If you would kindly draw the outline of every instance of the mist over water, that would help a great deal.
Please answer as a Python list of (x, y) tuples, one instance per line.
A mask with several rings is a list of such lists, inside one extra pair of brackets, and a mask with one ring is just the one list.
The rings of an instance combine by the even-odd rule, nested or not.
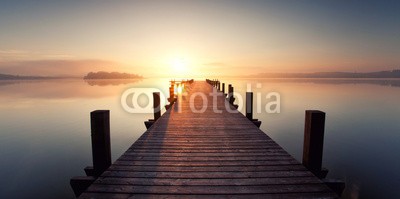
[[(92, 164), (90, 137), (90, 112), (97, 109), (109, 109), (111, 121), (111, 137), (112, 157), (114, 162), (145, 130), (144, 121), (153, 117), (152, 113), (146, 114), (131, 114), (124, 111), (120, 101), (121, 95), (127, 88), (158, 88), (168, 97), (168, 79), (145, 79), (133, 82), (107, 80), (87, 82), (76, 80), (25, 81), (0, 81), (0, 156), (1, 160), (0, 169), (0, 198), (29, 198), (33, 196), (37, 198), (75, 198), (69, 184), (69, 178), (84, 174), (83, 168)], [(229, 83), (233, 85), (237, 93), (244, 97), (249, 84), (254, 94), (254, 105), (257, 105), (257, 94), (261, 95), (261, 113), (255, 113), (253, 117), (262, 121), (261, 129), (298, 160), (301, 161), (302, 155), (304, 120), (304, 111), (308, 109), (318, 109), (327, 113), (324, 149), (323, 166), (329, 169), (328, 178), (338, 178), (347, 182), (343, 198), (399, 198), (400, 174), (397, 170), (400, 166), (400, 134), (400, 123), (398, 122), (400, 89), (398, 80), (388, 80), (286, 79), (222, 79), (220, 81), (226, 83), (226, 92)], [(280, 93), (280, 113), (266, 114), (265, 107), (270, 100), (265, 97), (271, 92)]]

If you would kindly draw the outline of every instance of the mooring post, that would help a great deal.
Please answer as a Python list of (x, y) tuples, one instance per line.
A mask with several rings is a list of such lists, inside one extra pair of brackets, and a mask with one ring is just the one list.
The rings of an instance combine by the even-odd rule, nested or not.
[(260, 127), (262, 122), (257, 119), (254, 119), (253, 116), (253, 92), (246, 92), (246, 117), (255, 125), (259, 128)]
[(111, 164), (111, 159), (110, 136), (110, 120), (109, 116), (110, 110), (97, 110), (92, 112), (91, 113), (91, 134), (92, 150), (93, 162), (94, 176), (100, 176)]
[(169, 86), (169, 96), (170, 94), (169, 102), (171, 103), (174, 99), (174, 87), (172, 84), (170, 88)]
[(92, 149), (93, 167), (86, 167), (85, 171), (88, 176), (77, 176), (70, 179), (70, 184), (74, 192), (76, 197), (77, 197), (87, 189), (111, 164), (111, 158), (110, 135), (110, 129), (109, 110), (97, 110), (90, 113), (91, 121), (91, 137)]
[(323, 146), (324, 136), (325, 122), (325, 118), (326, 114), (324, 112), (316, 110), (306, 110), (305, 117), (306, 115), (305, 122), (304, 140), (303, 157), (303, 165), (318, 177), (329, 187), (340, 196), (345, 188), (345, 184), (344, 181), (336, 179), (325, 179), (325, 178), (329, 170), (322, 168)]
[(305, 126), (304, 135), (303, 158), (303, 165), (311, 171), (317, 176), (321, 175), (322, 164), (323, 148), (324, 135), (325, 121), (325, 113), (321, 111), (315, 110), (306, 110), (305, 115)]
[(251, 122), (253, 119), (253, 92), (246, 92), (246, 116)]
[(229, 99), (231, 95), (231, 92), (232, 88), (231, 90), (232, 85), (230, 84), (228, 84), (228, 93), (227, 94), (229, 95), (227, 95)]
[(165, 105), (166, 110), (167, 110), (174, 104), (175, 100), (174, 89), (174, 85), (171, 84), (170, 88), (169, 86), (169, 96), (168, 100), (169, 104)]
[(233, 93), (234, 95), (234, 89), (232, 85), (230, 83), (229, 85), (229, 91), (228, 95), (229, 103), (233, 104), (234, 102), (234, 98)]
[(225, 83), (222, 83), (222, 93), (225, 94)]
[(153, 92), (153, 100), (154, 116), (154, 121), (158, 120), (161, 116), (160, 103), (160, 92)]

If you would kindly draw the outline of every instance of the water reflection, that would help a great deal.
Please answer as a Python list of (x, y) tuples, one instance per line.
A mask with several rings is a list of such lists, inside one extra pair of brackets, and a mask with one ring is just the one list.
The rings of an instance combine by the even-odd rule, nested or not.
[[(112, 152), (114, 160), (130, 146), (145, 130), (143, 121), (153, 117), (152, 114), (129, 114), (122, 110), (120, 103), (120, 94), (129, 87), (150, 88), (158, 88), (168, 97), (169, 79), (146, 79), (136, 82), (113, 82), (108, 80), (88, 83), (80, 79), (60, 80), (0, 81), (0, 158), (3, 160), (0, 165), (0, 198), (28, 198), (32, 195), (42, 198), (50, 198), (56, 195), (60, 198), (72, 198), (73, 194), (68, 181), (73, 175), (84, 175), (82, 168), (91, 164), (89, 112), (98, 109), (111, 109)], [(255, 113), (254, 117), (262, 121), (261, 129), (275, 140), (297, 159), (301, 161), (304, 121), (304, 109), (320, 109), (327, 112), (327, 118), (324, 149), (324, 166), (330, 170), (329, 177), (346, 179), (346, 189), (343, 198), (399, 198), (400, 194), (396, 189), (400, 184), (400, 173), (396, 172), (400, 165), (400, 154), (395, 152), (400, 150), (400, 125), (398, 121), (400, 110), (398, 105), (400, 80), (394, 79), (232, 79), (220, 81), (235, 86), (235, 91), (245, 96), (247, 84), (251, 83), (255, 92), (260, 92), (262, 97), (261, 105), (265, 108), (265, 94), (274, 90), (282, 95), (282, 110), (280, 114)], [(35, 184), (25, 180), (35, 178)], [(262, 84), (261, 88), (256, 87), (257, 83)], [(18, 191), (24, 186), (24, 192)], [(47, 188), (52, 184), (52, 190)]]
[(74, 98), (101, 98), (119, 95), (122, 93), (123, 89), (130, 85), (134, 85), (140, 82), (138, 81), (118, 81), (102, 80), (86, 81), (87, 85), (83, 83), (83, 80), (77, 79), (64, 79), (60, 80), (45, 80), (23, 81), (0, 81), (1, 98), (36, 99), (62, 99), (62, 100)]
[[(69, 184), (69, 179), (76, 175), (83, 175), (83, 168), (91, 164), (90, 129), (89, 112), (98, 109), (108, 109), (111, 113), (111, 142), (113, 161), (117, 158), (146, 130), (143, 121), (151, 118), (152, 114), (129, 114), (122, 109), (120, 102), (120, 95), (126, 89), (132, 87), (157, 88), (161, 90), (168, 90), (168, 80), (159, 79), (155, 80), (144, 80), (139, 82), (117, 83), (108, 81), (94, 83), (105, 86), (92, 86), (79, 79), (63, 79), (59, 80), (11, 81), (0, 81), (0, 157), (2, 161), (0, 165), (0, 198), (29, 198), (33, 195), (38, 198), (73, 198), (73, 193)], [(34, 183), (25, 179), (34, 179)], [(24, 187), (22, 192), (20, 187)]]

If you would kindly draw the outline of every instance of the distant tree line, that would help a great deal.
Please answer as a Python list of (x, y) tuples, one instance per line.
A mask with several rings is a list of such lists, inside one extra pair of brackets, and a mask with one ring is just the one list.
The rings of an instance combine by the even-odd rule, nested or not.
[(84, 75), (84, 79), (139, 79), (143, 78), (142, 76), (135, 74), (124, 73), (114, 72), (108, 72), (101, 71), (97, 72), (89, 72), (85, 77)]

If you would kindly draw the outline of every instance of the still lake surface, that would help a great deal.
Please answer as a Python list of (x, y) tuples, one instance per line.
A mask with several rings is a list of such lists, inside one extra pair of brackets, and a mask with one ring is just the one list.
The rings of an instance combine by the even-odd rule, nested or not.
[[(68, 181), (72, 176), (84, 175), (83, 168), (92, 164), (90, 138), (90, 112), (97, 109), (109, 109), (111, 113), (111, 134), (112, 156), (114, 162), (145, 130), (143, 121), (152, 118), (152, 114), (132, 114), (124, 111), (120, 102), (121, 95), (127, 88), (158, 88), (168, 96), (168, 79), (146, 79), (134, 82), (118, 81), (89, 81), (70, 79), (72, 80), (0, 81), (0, 198), (75, 198)], [(301, 162), (302, 155), (304, 120), (304, 111), (308, 109), (318, 109), (327, 113), (324, 149), (323, 166), (329, 169), (328, 178), (338, 178), (346, 181), (346, 188), (342, 198), (400, 198), (400, 120), (400, 80), (304, 79), (221, 79), (222, 82), (233, 84), (237, 93), (243, 97), (250, 84), (254, 93), (255, 106), (257, 106), (257, 94), (261, 96), (261, 113), (255, 113), (254, 117), (262, 121), (261, 129), (271, 137), (294, 157)], [(280, 95), (280, 113), (265, 113), (265, 106), (275, 99), (266, 99), (267, 93), (276, 92)]]

